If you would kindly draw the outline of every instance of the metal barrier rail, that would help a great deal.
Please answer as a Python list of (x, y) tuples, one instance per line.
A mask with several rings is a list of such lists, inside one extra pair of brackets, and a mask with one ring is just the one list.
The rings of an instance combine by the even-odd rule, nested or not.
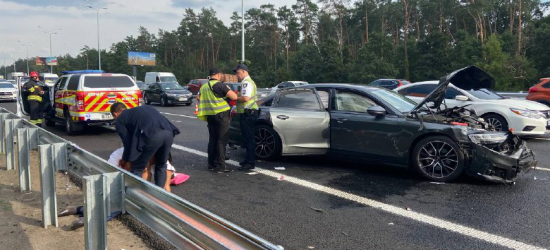
[(75, 144), (34, 125), (3, 108), (0, 108), (0, 152), (10, 159), (7, 170), (15, 169), (15, 153), (18, 153), (21, 192), (31, 191), (29, 152), (33, 149), (39, 149), (39, 157), (43, 198), (43, 226), (53, 225), (57, 227), (57, 206), (55, 194), (55, 171), (68, 171), (83, 179), (83, 188), (85, 199), (85, 249), (106, 249), (106, 217), (114, 212), (129, 213), (178, 249), (266, 249), (279, 250), (283, 248), (275, 245), (252, 233), (182, 198), (168, 192), (122, 169), (112, 165), (103, 159), (79, 147)]

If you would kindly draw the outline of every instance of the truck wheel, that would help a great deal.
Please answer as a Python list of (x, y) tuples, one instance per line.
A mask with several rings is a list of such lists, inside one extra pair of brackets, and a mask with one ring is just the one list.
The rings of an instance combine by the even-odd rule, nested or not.
[(65, 113), (65, 129), (67, 134), (70, 135), (75, 135), (82, 131), (84, 127), (83, 124), (72, 121), (72, 118), (70, 114), (69, 113)]

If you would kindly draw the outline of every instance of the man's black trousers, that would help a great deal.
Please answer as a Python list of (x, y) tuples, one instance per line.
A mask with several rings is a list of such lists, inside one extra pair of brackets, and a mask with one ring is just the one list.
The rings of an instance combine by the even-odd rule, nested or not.
[(42, 112), (41, 103), (37, 101), (28, 101), (29, 106), (30, 118), (31, 123), (36, 124), (41, 124), (42, 122)]
[(250, 110), (246, 109), (240, 116), (240, 120), (241, 132), (243, 137), (244, 143), (244, 147), (246, 150), (245, 163), (250, 165), (255, 166), (255, 155), (256, 145), (255, 138), (254, 134), (258, 115), (259, 115), (258, 110)]
[(221, 170), (226, 169), (225, 158), (227, 141), (228, 139), (228, 133), (230, 122), (230, 111), (226, 111), (214, 115), (210, 115), (206, 116), (208, 125), (209, 136), (208, 149), (208, 162), (209, 168), (218, 168)]
[(164, 188), (167, 177), (166, 174), (167, 165), (166, 165), (173, 142), (174, 135), (173, 132), (166, 130), (161, 130), (149, 138), (144, 139), (144, 145), (142, 149), (142, 152), (135, 161), (132, 162), (132, 172), (140, 177), (148, 163), (153, 156), (155, 157), (155, 161), (154, 180), (156, 185), (160, 187)]

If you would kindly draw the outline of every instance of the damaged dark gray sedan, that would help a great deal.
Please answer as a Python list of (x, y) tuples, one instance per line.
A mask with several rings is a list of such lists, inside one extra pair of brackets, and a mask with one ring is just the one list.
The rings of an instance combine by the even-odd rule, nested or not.
[[(494, 87), (494, 79), (477, 67), (472, 66), (454, 72), (443, 78), (435, 90), (418, 104), (399, 94), (388, 90), (372, 87), (343, 84), (313, 84), (279, 90), (275, 96), (263, 100), (256, 130), (256, 156), (261, 159), (275, 159), (282, 155), (316, 155), (327, 154), (332, 156), (411, 168), (428, 180), (442, 182), (451, 181), (464, 173), (490, 181), (506, 183), (514, 183), (519, 173), (537, 165), (535, 157), (524, 141), (510, 133), (496, 132), (482, 119), (466, 107), (445, 108), (444, 97), (445, 91), (451, 81), (456, 87), (468, 89), (489, 88)], [(233, 117), (230, 129), (230, 142), (242, 145), (238, 117)]]

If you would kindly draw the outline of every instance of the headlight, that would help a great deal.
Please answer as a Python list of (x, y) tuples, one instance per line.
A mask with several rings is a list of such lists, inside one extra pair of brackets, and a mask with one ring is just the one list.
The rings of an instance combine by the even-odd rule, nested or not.
[(507, 135), (504, 133), (483, 133), (481, 134), (470, 134), (469, 137), (472, 141), (473, 142), (477, 144), (496, 144), (504, 142), (507, 138)]
[(511, 111), (518, 115), (526, 117), (535, 119), (539, 119), (542, 117), (542, 113), (538, 111), (531, 110), (521, 109), (510, 108)]

